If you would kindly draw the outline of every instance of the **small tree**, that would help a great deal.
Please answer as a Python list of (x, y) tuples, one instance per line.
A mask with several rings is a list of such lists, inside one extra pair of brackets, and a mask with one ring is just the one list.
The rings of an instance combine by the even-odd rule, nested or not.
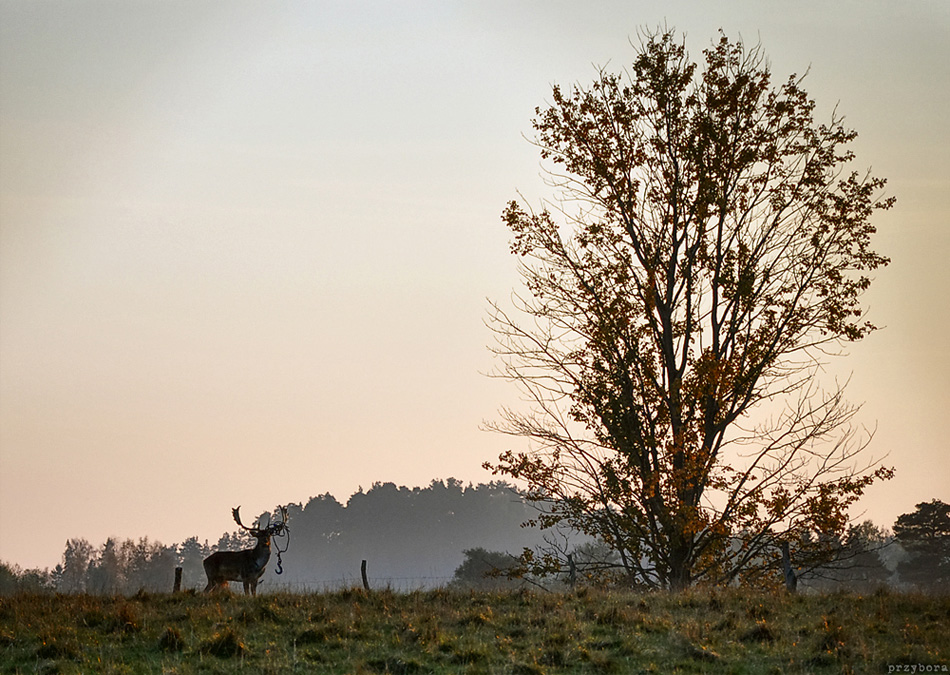
[(197, 537), (193, 536), (185, 540), (178, 548), (179, 561), (183, 571), (183, 577), (182, 582), (183, 588), (203, 587), (206, 582), (203, 566), (203, 559), (209, 555), (211, 551), (206, 542), (203, 547), (199, 542)]
[(869, 272), (889, 262), (870, 248), (871, 214), (894, 203), (878, 196), (885, 180), (844, 170), (854, 156), (845, 146), (856, 137), (835, 114), (826, 125), (814, 122), (814, 105), (794, 75), (775, 87), (763, 54), (723, 36), (707, 50), (702, 71), (670, 30), (644, 37), (628, 75), (601, 73), (590, 88), (553, 89), (551, 106), (536, 111), (536, 141), (559, 199), (536, 212), (514, 201), (504, 211), (527, 292), (514, 295), (515, 313), (494, 304), (490, 321), (503, 365), (498, 375), (517, 382), (534, 407), (530, 413), (505, 410), (495, 429), (533, 441), (528, 452), (507, 452), (486, 467), (527, 484), (529, 498), (542, 505), (541, 525), (567, 524), (609, 544), (632, 582), (679, 588), (700, 580), (722, 583), (757, 578), (776, 565), (778, 537), (792, 541), (793, 556), (812, 561), (845, 532), (848, 508), (873, 481), (890, 477), (890, 470), (856, 462), (867, 441), (852, 428), (856, 408), (845, 403), (841, 386), (824, 392), (816, 378), (825, 357), (843, 343), (863, 338), (875, 327), (863, 319), (858, 297), (870, 284)]
[(59, 573), (57, 574), (58, 584), (57, 590), (64, 593), (79, 593), (88, 591), (88, 575), (96, 560), (95, 552), (91, 544), (84, 538), (67, 540)]
[(105, 541), (89, 566), (87, 576), (87, 591), (94, 594), (107, 595), (115, 595), (123, 592), (126, 573), (126, 566), (121, 543), (114, 538), (110, 537)]
[(846, 536), (833, 550), (833, 558), (813, 569), (804, 570), (801, 575), (803, 580), (809, 587), (824, 590), (846, 588), (860, 592), (869, 592), (889, 583), (891, 575), (881, 555), (893, 540), (883, 529), (877, 527), (869, 520), (856, 525), (849, 526)]
[(47, 593), (54, 590), (52, 575), (48, 570), (33, 569), (23, 570), (17, 565), (10, 565), (0, 561), (0, 596), (11, 595), (18, 593), (30, 594)]
[(0, 596), (5, 595), (11, 595), (18, 591), (19, 570), (16, 566), (12, 566), (0, 561)]
[(910, 557), (898, 565), (898, 573), (902, 580), (925, 590), (950, 590), (950, 505), (935, 499), (930, 502), (918, 503), (914, 512), (900, 516), (894, 526), (895, 536)]
[(456, 588), (480, 590), (499, 590), (520, 587), (525, 583), (508, 574), (518, 566), (518, 559), (507, 553), (487, 550), (483, 548), (474, 548), (463, 551), (464, 560), (455, 571), (450, 585)]

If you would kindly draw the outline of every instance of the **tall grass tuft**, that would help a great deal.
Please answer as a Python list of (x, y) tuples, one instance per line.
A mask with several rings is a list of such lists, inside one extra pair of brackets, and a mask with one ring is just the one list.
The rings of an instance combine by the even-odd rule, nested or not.
[(229, 658), (242, 656), (246, 654), (247, 649), (243, 641), (235, 632), (232, 628), (228, 627), (213, 635), (199, 646), (199, 652), (222, 658)]

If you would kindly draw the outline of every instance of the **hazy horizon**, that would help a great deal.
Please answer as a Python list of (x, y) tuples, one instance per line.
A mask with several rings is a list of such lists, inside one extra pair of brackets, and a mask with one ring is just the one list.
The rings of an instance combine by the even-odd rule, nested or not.
[(168, 543), (216, 537), (231, 529), (231, 506), (253, 514), (329, 492), (340, 500), (379, 481), (421, 487), (446, 477), (479, 484), (493, 479), (480, 465), (518, 442), (479, 429), (502, 405), (519, 404), (513, 387), (483, 375), (492, 369), (486, 298), (504, 300), (519, 281), (500, 212), (520, 192), (534, 205), (545, 194), (536, 150), (528, 141), (534, 109), (549, 100), (552, 84), (590, 83), (599, 65), (618, 70), (630, 62), (638, 29), (665, 23), (686, 33), (695, 59), (720, 30), (762, 45), (776, 81), (808, 71), (804, 86), (827, 118), (835, 108), (858, 133), (856, 167), (887, 178), (898, 206), (875, 217), (874, 249), (891, 258), (863, 299), (878, 330), (828, 367), (828, 375), (849, 378), (848, 399), (864, 404), (857, 421), (876, 432), (867, 453), (897, 468), (896, 478), (872, 488), (853, 512), (886, 528), (920, 501), (950, 500), (950, 358), (947, 353), (950, 234), (950, 4), (933, 0), (909, 5), (879, 1), (785, 5), (737, 0), (712, 5), (695, 2), (377, 2), (251, 3), (0, 0), (0, 560), (27, 568), (56, 566), (67, 539), (148, 538)]

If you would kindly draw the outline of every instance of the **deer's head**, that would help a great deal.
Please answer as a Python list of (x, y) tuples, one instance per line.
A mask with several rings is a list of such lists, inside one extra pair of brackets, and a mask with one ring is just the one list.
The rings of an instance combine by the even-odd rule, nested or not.
[(287, 528), (286, 524), (287, 520), (287, 512), (286, 507), (280, 506), (279, 508), (281, 520), (275, 523), (268, 523), (268, 525), (262, 528), (259, 522), (253, 527), (247, 527), (242, 523), (239, 512), (240, 506), (232, 509), (233, 518), (238, 525), (258, 540), (259, 544), (266, 547), (269, 546), (271, 536), (278, 536), (284, 533)]

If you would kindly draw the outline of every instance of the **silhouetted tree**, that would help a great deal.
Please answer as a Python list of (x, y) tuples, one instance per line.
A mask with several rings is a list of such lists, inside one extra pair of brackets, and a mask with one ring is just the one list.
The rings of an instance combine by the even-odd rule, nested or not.
[(149, 541), (147, 537), (136, 541), (129, 539), (122, 541), (112, 538), (107, 539), (97, 551), (84, 539), (72, 539), (68, 541), (63, 556), (63, 562), (45, 576), (61, 592), (75, 593), (80, 592), (109, 595), (132, 594), (140, 590), (161, 592), (171, 590), (174, 579), (174, 570), (178, 563), (177, 547)]
[(809, 531), (815, 544), (845, 534), (848, 508), (874, 480), (889, 478), (891, 470), (857, 462), (866, 444), (851, 427), (857, 409), (844, 402), (841, 387), (824, 393), (816, 377), (823, 358), (845, 343), (863, 338), (875, 327), (863, 319), (859, 299), (870, 283), (869, 272), (889, 262), (870, 248), (871, 214), (894, 203), (879, 196), (886, 181), (846, 170), (854, 156), (846, 146), (857, 136), (834, 114), (825, 125), (814, 121), (814, 105), (796, 75), (775, 87), (763, 52), (722, 37), (704, 52), (704, 65), (693, 63), (671, 30), (645, 36), (627, 75), (601, 74), (589, 88), (553, 89), (551, 106), (536, 111), (536, 142), (559, 200), (535, 212), (513, 200), (503, 212), (527, 292), (514, 297), (514, 313), (495, 304), (490, 318), (502, 364), (498, 375), (517, 383), (535, 408), (527, 413), (505, 410), (496, 430), (533, 440), (530, 451), (505, 453), (487, 468), (527, 484), (529, 498), (545, 505), (541, 525), (566, 523), (610, 545), (632, 581), (677, 589), (698, 581), (729, 583), (767, 569), (780, 540), (793, 541), (804, 556)]
[(119, 593), (124, 589), (125, 561), (121, 559), (122, 554), (120, 550), (121, 545), (113, 538), (109, 538), (104, 543), (90, 563), (88, 568), (86, 589), (89, 593), (105, 595), (114, 595)]
[(566, 577), (562, 574), (563, 578), (573, 585), (582, 584), (588, 584), (598, 586), (608, 586), (613, 584), (616, 580), (617, 571), (623, 569), (616, 551), (599, 541), (592, 541), (576, 546), (571, 553), (570, 561), (573, 562), (573, 568), (569, 563)]
[(859, 592), (867, 592), (885, 585), (890, 581), (891, 571), (887, 569), (881, 555), (888, 545), (889, 539), (887, 532), (876, 526), (870, 521), (865, 521), (859, 524), (849, 526), (846, 536), (842, 539), (836, 539), (832, 551), (833, 558), (802, 574), (805, 584), (811, 589), (832, 590), (844, 588)]
[(455, 571), (450, 586), (454, 588), (470, 590), (501, 590), (519, 588), (526, 584), (523, 580), (509, 576), (509, 573), (520, 567), (519, 559), (507, 553), (494, 551), (488, 551), (483, 548), (476, 548), (463, 550), (464, 560)]
[(87, 577), (90, 567), (94, 560), (94, 550), (91, 544), (85, 539), (71, 539), (67, 541), (63, 556), (62, 571), (59, 575), (59, 585), (58, 590), (65, 593), (80, 593), (87, 591)]
[(255, 540), (242, 530), (236, 530), (222, 534), (213, 550), (222, 551), (237, 551), (249, 548), (253, 548), (255, 544)]
[(199, 543), (197, 537), (189, 537), (178, 548), (179, 561), (182, 568), (182, 588), (203, 588), (206, 582), (203, 566), (203, 561), (211, 552), (207, 544), (203, 546)]
[(13, 567), (4, 563), (0, 562), (0, 595), (12, 595), (17, 591), (18, 571)]
[(174, 577), (174, 570), (178, 562), (177, 547), (167, 547), (159, 542), (152, 542), (146, 537), (137, 541), (129, 540), (124, 541), (121, 548), (124, 570), (123, 593), (131, 594), (142, 590), (163, 592), (172, 588)]
[(9, 565), (0, 561), (0, 596), (18, 593), (34, 594), (52, 592), (55, 588), (51, 572), (47, 570), (33, 569), (23, 570), (17, 565)]
[(286, 571), (282, 578), (289, 582), (320, 584), (328, 585), (333, 580), (341, 579), (348, 573), (353, 574), (352, 563), (348, 564), (341, 542), (345, 518), (345, 507), (330, 494), (326, 494), (311, 498), (299, 513), (292, 513), (290, 517), (293, 545), (286, 554)]
[(894, 526), (895, 536), (909, 555), (908, 559), (898, 564), (898, 574), (902, 580), (913, 585), (922, 590), (943, 591), (950, 591), (950, 505), (935, 499), (931, 501), (917, 504), (914, 512), (900, 516)]
[(881, 555), (889, 541), (888, 533), (868, 520), (856, 525), (850, 526), (845, 542), (846, 556), (843, 565), (846, 571), (842, 583), (853, 590), (866, 592), (882, 586), (888, 583), (891, 573), (886, 567)]

